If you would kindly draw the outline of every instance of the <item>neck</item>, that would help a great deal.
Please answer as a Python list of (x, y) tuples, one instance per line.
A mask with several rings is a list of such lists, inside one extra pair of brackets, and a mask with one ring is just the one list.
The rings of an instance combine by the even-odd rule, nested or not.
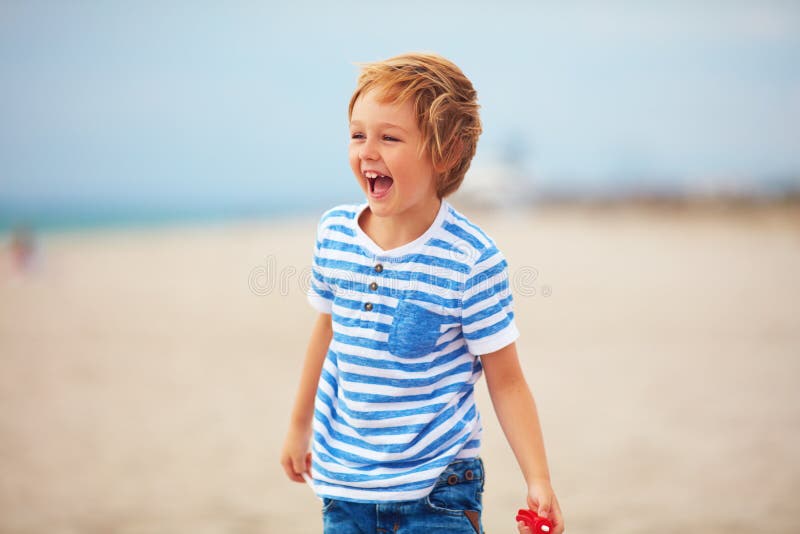
[(379, 217), (374, 214), (367, 207), (362, 217), (362, 228), (373, 241), (385, 250), (390, 250), (414, 241), (425, 233), (433, 223), (440, 209), (442, 200), (435, 198), (430, 202), (394, 215)]

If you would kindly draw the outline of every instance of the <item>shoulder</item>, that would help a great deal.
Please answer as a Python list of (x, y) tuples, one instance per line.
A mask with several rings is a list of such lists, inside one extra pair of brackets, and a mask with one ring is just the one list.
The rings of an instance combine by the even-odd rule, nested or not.
[(469, 258), (468, 264), (472, 270), (477, 265), (493, 257), (504, 259), (495, 241), (487, 232), (461, 212), (448, 203), (448, 214), (443, 228), (452, 235), (455, 247)]
[(347, 204), (339, 204), (324, 211), (319, 219), (319, 224), (322, 225), (345, 221), (352, 221), (361, 205), (353, 203)]
[(355, 216), (361, 206), (360, 204), (351, 203), (347, 204), (339, 204), (324, 211), (318, 219), (317, 232), (319, 237), (328, 232), (331, 228), (342, 227), (350, 228), (354, 223)]

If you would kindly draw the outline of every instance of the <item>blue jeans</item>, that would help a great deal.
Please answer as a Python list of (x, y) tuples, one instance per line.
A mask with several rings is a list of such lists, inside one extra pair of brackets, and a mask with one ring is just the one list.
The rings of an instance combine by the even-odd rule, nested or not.
[(483, 463), (480, 458), (453, 461), (437, 480), (435, 486), (429, 495), (418, 500), (381, 503), (359, 503), (335, 499), (324, 498), (322, 511), (324, 534), (460, 534), (484, 534), (481, 523), (482, 497), (485, 477)]

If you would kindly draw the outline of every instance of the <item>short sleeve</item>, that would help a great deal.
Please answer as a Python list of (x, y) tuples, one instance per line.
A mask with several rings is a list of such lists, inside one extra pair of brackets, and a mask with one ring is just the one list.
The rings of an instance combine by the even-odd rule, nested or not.
[(513, 298), (509, 284), (508, 267), (504, 255), (494, 246), (484, 251), (472, 269), (466, 281), (462, 298), (462, 329), (470, 354), (481, 355), (498, 350), (514, 342), (520, 336), (514, 320)]
[(317, 228), (312, 263), (312, 269), (310, 281), (310, 285), (307, 292), (307, 298), (312, 307), (322, 313), (331, 314), (334, 295), (330, 286), (323, 274), (322, 263), (321, 259), (323, 232), (322, 221)]

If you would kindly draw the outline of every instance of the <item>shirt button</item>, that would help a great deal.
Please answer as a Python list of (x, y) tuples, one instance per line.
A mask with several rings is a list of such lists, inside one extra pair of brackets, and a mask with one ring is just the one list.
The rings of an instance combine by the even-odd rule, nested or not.
[(378, 287), (378, 285), (377, 283), (373, 281), (369, 286), (371, 290), (376, 291)]
[(375, 264), (374, 270), (379, 273), (381, 273), (383, 270), (383, 268), (382, 264), (377, 264), (376, 266)]
[(364, 304), (364, 309), (367, 311), (371, 311), (373, 308), (373, 304), (368, 302)]

